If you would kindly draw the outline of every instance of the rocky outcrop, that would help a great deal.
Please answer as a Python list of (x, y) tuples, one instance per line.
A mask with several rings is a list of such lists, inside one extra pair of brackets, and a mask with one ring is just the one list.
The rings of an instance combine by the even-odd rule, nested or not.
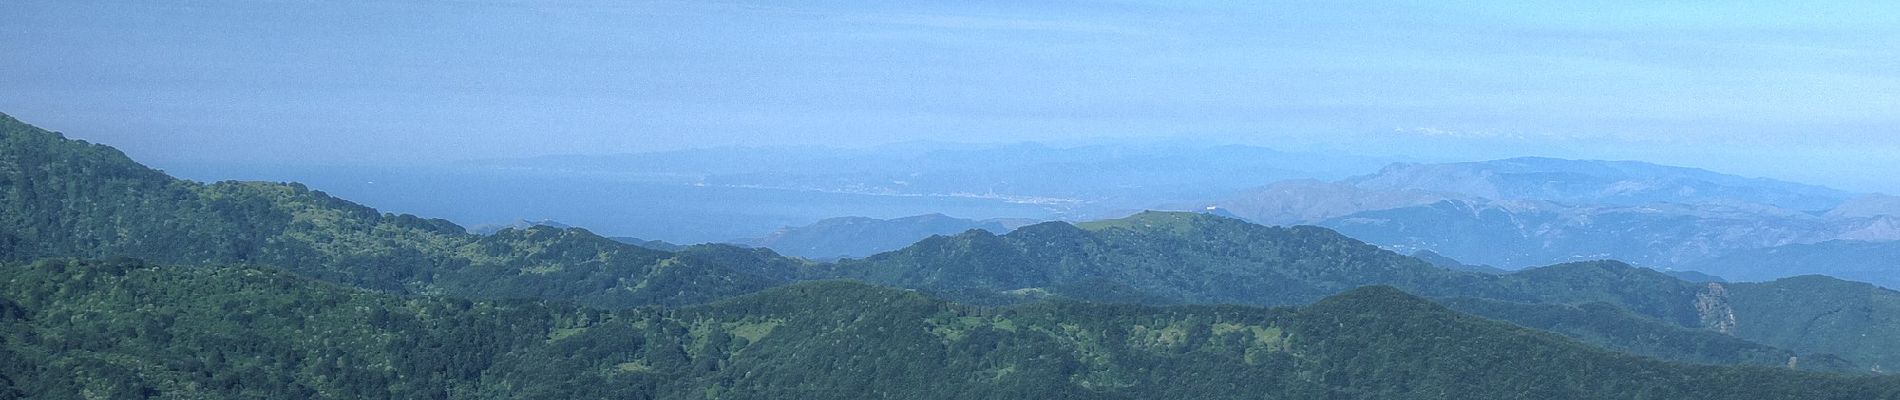
[[(1477, 200), (1467, 196), (1407, 189), (1391, 190), (1377, 190), (1361, 188), (1347, 184), (1312, 180), (1290, 180), (1252, 189), (1209, 204), (1226, 210), (1240, 218), (1267, 225), (1284, 225), (1307, 224), (1361, 212), (1427, 205), (1446, 200)], [(1175, 207), (1185, 209), (1193, 207)]]
[(1726, 334), (1733, 334), (1737, 325), (1736, 315), (1729, 303), (1729, 296), (1725, 286), (1721, 283), (1707, 283), (1704, 289), (1697, 292), (1695, 303), (1703, 327)]
[(1877, 193), (1864, 195), (1851, 199), (1845, 202), (1826, 213), (1827, 218), (1862, 218), (1882, 216), (1900, 216), (1900, 196), (1895, 196)]

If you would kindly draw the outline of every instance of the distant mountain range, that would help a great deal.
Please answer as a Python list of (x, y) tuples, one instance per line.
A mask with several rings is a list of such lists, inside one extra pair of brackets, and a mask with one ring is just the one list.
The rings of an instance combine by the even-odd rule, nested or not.
[[(1615, 259), (1659, 267), (1685, 266), (1738, 251), (1792, 244), (1844, 239), (1900, 240), (1900, 219), (1888, 216), (1849, 219), (1827, 218), (1765, 206), (1662, 203), (1639, 206), (1576, 206), (1537, 201), (1471, 201), (1447, 200), (1431, 204), (1362, 212), (1315, 222), (1361, 239), (1403, 251), (1429, 249), (1465, 261), (1515, 268), (1578, 260)], [(1719, 269), (1704, 271), (1722, 276), (1726, 272)], [(1802, 271), (1790, 271), (1786, 276), (1799, 275)]]
[[(1726, 175), (1702, 170), (1632, 162), (1520, 158), (1486, 162), (1437, 164), (1394, 164), (1372, 174), (1330, 182), (1308, 179), (1290, 180), (1238, 192), (1226, 200), (1204, 203), (1181, 203), (1167, 208), (1235, 216), (1262, 224), (1323, 226), (1404, 253), (1426, 251), (1475, 264), (1515, 269), (1582, 260), (1613, 259), (1660, 268), (1697, 280), (1739, 279), (1760, 281), (1812, 273), (1852, 273), (1860, 279), (1893, 286), (1881, 267), (1867, 266), (1856, 272), (1805, 263), (1785, 263), (1781, 267), (1741, 271), (1729, 266), (1741, 264), (1709, 262), (1737, 252), (1835, 240), (1900, 241), (1900, 200), (1886, 195), (1858, 195), (1822, 187)], [(783, 228), (770, 237), (735, 241), (747, 245), (772, 248), (784, 254), (824, 259), (867, 256), (934, 235), (947, 235), (974, 228), (1001, 234), (1008, 230), (975, 221), (920, 217), (896, 219), (840, 218), (809, 226)]]
[(1351, 184), (1304, 179), (1278, 182), (1265, 186), (1244, 190), (1224, 199), (1212, 202), (1169, 206), (1161, 208), (1180, 210), (1199, 210), (1216, 209), (1244, 219), (1264, 224), (1279, 225), (1307, 224), (1366, 211), (1383, 210), (1431, 204), (1447, 200), (1476, 200), (1473, 196), (1408, 189), (1390, 190), (1364, 189)]
[[(1393, 164), (1376, 173), (1330, 182), (1307, 179), (1290, 180), (1238, 192), (1227, 200), (1205, 204), (1182, 203), (1169, 208), (1229, 215), (1264, 224), (1322, 226), (1404, 253), (1427, 251), (1450, 258), (1508, 270), (1582, 260), (1613, 259), (1664, 269), (1697, 280), (1732, 279), (1758, 281), (1815, 273), (1852, 277), (1894, 287), (1892, 267), (1862, 263), (1851, 270), (1808, 262), (1784, 262), (1768, 268), (1718, 260), (1747, 251), (1841, 240), (1877, 242), (1900, 240), (1900, 198), (1878, 194), (1858, 195), (1827, 188), (1636, 162), (1521, 158), (1485, 162), (1438, 164)], [(804, 226), (785, 227), (761, 237), (728, 240), (739, 245), (770, 248), (782, 254), (821, 260), (866, 256), (896, 249), (933, 235), (951, 235), (975, 228), (1002, 234), (1033, 219), (970, 220), (927, 214), (900, 218), (839, 217)]]
[(1251, 221), (1268, 224), (1311, 224), (1333, 228), (1350, 236), (1402, 252), (1430, 251), (1458, 260), (1513, 269), (1580, 260), (1615, 259), (1672, 270), (1690, 269), (1732, 279), (1764, 280), (1814, 273), (1843, 272), (1834, 268), (1793, 263), (1769, 270), (1739, 271), (1712, 260), (1745, 251), (1840, 240), (1885, 242), (1900, 239), (1900, 200), (1884, 195), (1860, 195), (1823, 187), (1636, 162), (1517, 158), (1493, 161), (1437, 164), (1395, 163), (1375, 173), (1336, 181), (1292, 180), (1243, 191), (1218, 201), (1173, 205), (1170, 209), (1198, 210), (1212, 207)]
[(1855, 194), (1829, 188), (1758, 178), (1748, 178), (1696, 169), (1629, 161), (1599, 161), (1527, 157), (1491, 161), (1435, 164), (1395, 163), (1374, 174), (1349, 178), (1341, 182), (1362, 189), (1383, 191), (1406, 190), (1456, 194), (1494, 200), (1537, 200), (1571, 204), (1596, 204), (1634, 206), (1656, 203), (1743, 203), (1762, 204), (1803, 211), (1824, 211), (1837, 206)]
[(1832, 218), (1867, 218), (1885, 216), (1891, 217), (1900, 216), (1900, 196), (1894, 196), (1882, 194), (1869, 194), (1853, 198), (1828, 211), (1825, 216)]
[(1683, 265), (1687, 269), (1718, 271), (1731, 279), (1757, 281), (1774, 279), (1795, 271), (1808, 274), (1820, 274), (1846, 279), (1868, 282), (1891, 288), (1900, 288), (1900, 241), (1873, 242), (1844, 240), (1834, 240), (1817, 243), (1794, 244), (1739, 251)]
[[(1240, 192), (1227, 199), (1208, 202), (1244, 218), (1265, 223), (1308, 223), (1361, 212), (1432, 204), (1443, 200), (1540, 201), (1568, 205), (1620, 206), (1644, 206), (1658, 203), (1735, 205), (1748, 204), (1764, 205), (1801, 212), (1823, 212), (1856, 198), (1855, 194), (1823, 187), (1716, 173), (1704, 170), (1626, 161), (1569, 160), (1545, 158), (1516, 158), (1492, 161), (1433, 164), (1397, 163), (1372, 174), (1352, 177), (1335, 182), (1304, 180), (1287, 181)], [(1864, 208), (1879, 208), (1878, 200), (1863, 198), (1858, 203)]]

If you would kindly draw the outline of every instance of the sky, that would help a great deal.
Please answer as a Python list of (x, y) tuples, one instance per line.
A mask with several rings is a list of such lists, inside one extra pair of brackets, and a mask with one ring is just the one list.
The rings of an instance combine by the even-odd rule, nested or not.
[(1192, 140), (1314, 151), (1446, 160), (1536, 156), (1641, 160), (1830, 185), (1852, 190), (1900, 192), (1900, 135), (1900, 3), (1748, 1), (1473, 2), (1077, 2), (999, 1), (918, 2), (360, 1), (253, 0), (164, 2), (0, 0), (0, 112), (75, 137), (113, 145), (147, 163), (383, 164), (559, 154), (623, 153), (728, 145), (862, 146), (922, 140), (958, 142)]

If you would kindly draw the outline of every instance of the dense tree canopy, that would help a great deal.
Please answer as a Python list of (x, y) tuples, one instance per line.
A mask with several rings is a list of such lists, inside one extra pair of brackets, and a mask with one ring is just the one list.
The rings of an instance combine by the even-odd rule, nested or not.
[(1610, 353), (1552, 335), (1461, 314), (1389, 287), (1360, 288), (1299, 309), (1230, 306), (1140, 306), (1056, 301), (998, 308), (958, 305), (912, 292), (847, 282), (810, 282), (781, 287), (705, 306), (609, 312), (544, 301), (473, 301), (435, 297), (403, 297), (328, 284), (268, 269), (245, 267), (159, 267), (123, 259), (102, 261), (47, 260), (0, 269), (0, 377), (6, 394), (28, 397), (175, 398), (230, 397), (301, 398), (878, 398), (906, 399), (1021, 398), (1474, 398), (1863, 399), (1900, 397), (1900, 379), (1804, 373), (1773, 368), (1690, 366)]

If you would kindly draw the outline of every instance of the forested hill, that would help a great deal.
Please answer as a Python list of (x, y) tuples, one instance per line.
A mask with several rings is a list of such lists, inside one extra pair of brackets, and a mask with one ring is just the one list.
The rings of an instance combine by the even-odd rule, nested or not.
[(0, 114), (0, 259), (22, 261), (45, 257), (131, 257), (171, 264), (243, 263), (275, 266), (335, 283), (402, 292), (440, 292), (484, 298), (539, 298), (576, 299), (587, 305), (618, 308), (649, 304), (673, 305), (705, 302), (781, 284), (790, 271), (758, 271), (762, 267), (790, 267), (792, 263), (778, 262), (736, 269), (707, 259), (742, 258), (717, 253), (753, 251), (724, 246), (700, 247), (688, 254), (657, 251), (613, 241), (582, 230), (539, 227), (506, 230), (489, 236), (475, 235), (448, 221), (382, 213), (293, 183), (225, 182), (206, 184), (176, 179), (134, 162), (113, 148), (65, 138)]
[(1452, 270), (1369, 245), (1324, 228), (1308, 226), (1272, 227), (1209, 214), (1176, 212), (1145, 212), (1125, 218), (1075, 224), (1052, 222), (1024, 227), (1002, 236), (975, 229), (955, 236), (936, 236), (900, 250), (862, 259), (844, 260), (828, 266), (832, 274), (902, 287), (926, 289), (976, 301), (1008, 301), (1045, 295), (1103, 301), (1126, 299), (1146, 303), (1223, 303), (1273, 306), (1307, 304), (1321, 298), (1366, 285), (1388, 285), (1426, 296), (1483, 298), (1504, 301), (1554, 303), (1608, 302), (1667, 321), (1685, 325), (1701, 325), (1702, 313), (1693, 303), (1698, 294), (1709, 290), (1706, 285), (1688, 282), (1651, 270), (1613, 261), (1568, 263), (1502, 275)]
[(789, 285), (705, 306), (608, 312), (543, 301), (473, 301), (435, 297), (403, 297), (328, 284), (266, 268), (158, 266), (123, 259), (111, 261), (43, 261), (0, 269), (0, 398), (558, 398), (687, 399), (691, 398), (922, 399), (1006, 398), (1141, 399), (1310, 398), (1879, 399), (1900, 397), (1900, 381), (1892, 377), (1852, 377), (1764, 368), (1687, 366), (1606, 352), (1540, 332), (1464, 315), (1392, 288), (1359, 288), (1298, 309), (1231, 306), (1153, 306), (1051, 302), (996, 308), (957, 305), (912, 292), (847, 282), (812, 282)]
[[(1613, 261), (1567, 263), (1500, 275), (1449, 270), (1383, 250), (1316, 226), (1268, 227), (1204, 213), (1146, 212), (1126, 218), (1078, 224), (1052, 222), (1024, 227), (1003, 236), (975, 230), (954, 236), (934, 237), (897, 251), (826, 266), (832, 275), (925, 290), (965, 302), (997, 304), (1049, 297), (1148, 304), (1207, 304), (1296, 305), (1365, 285), (1388, 285), (1429, 297), (1479, 299), (1492, 304), (1465, 301), (1463, 310), (1561, 333), (1609, 347), (1678, 360), (1784, 361), (1792, 354), (1758, 349), (1708, 332), (1741, 338), (1809, 355), (1834, 354), (1852, 361), (1862, 371), (1900, 361), (1900, 306), (1900, 293), (1823, 277), (1759, 283), (1710, 284), (1685, 281), (1657, 271)], [(1593, 303), (1615, 307), (1667, 325), (1633, 324), (1626, 315), (1569, 308)], [(1556, 306), (1534, 308), (1571, 317), (1560, 324), (1511, 304)], [(1637, 335), (1629, 329), (1679, 327)], [(1828, 364), (1811, 356), (1810, 368)]]
[(839, 275), (906, 287), (927, 288), (953, 294), (968, 294), (972, 301), (987, 293), (1048, 294), (1094, 300), (1117, 300), (1102, 296), (1135, 293), (1139, 302), (1224, 303), (1266, 305), (1303, 304), (1359, 286), (1381, 284), (1411, 289), (1424, 288), (1489, 297), (1512, 297), (1516, 294), (1493, 289), (1494, 276), (1450, 271), (1315, 227), (1269, 227), (1209, 214), (1174, 212), (1146, 212), (1125, 218), (1072, 225), (1065, 222), (1050, 222), (1024, 227), (1000, 237), (978, 229), (954, 236), (930, 238), (904, 249), (859, 260), (842, 260), (835, 267)]

